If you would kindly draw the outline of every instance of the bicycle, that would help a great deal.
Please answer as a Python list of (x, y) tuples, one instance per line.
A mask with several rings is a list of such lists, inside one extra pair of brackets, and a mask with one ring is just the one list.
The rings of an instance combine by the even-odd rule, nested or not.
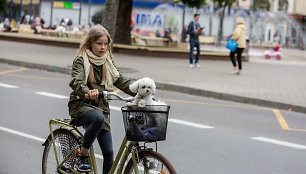
[[(177, 174), (171, 163), (161, 154), (157, 152), (157, 141), (161, 141), (165, 140), (168, 116), (170, 106), (151, 106), (146, 106), (145, 108), (131, 107), (126, 106), (121, 108), (126, 132), (126, 136), (124, 137), (109, 174), (114, 174), (117, 168), (117, 174), (123, 173), (126, 174), (136, 174), (143, 173), (147, 174), (151, 173), (158, 174)], [(78, 130), (76, 126), (70, 124), (71, 119), (65, 119), (61, 120), (57, 119), (51, 119), (49, 122), (50, 134), (43, 144), (45, 146), (42, 159), (42, 174), (53, 173), (59, 173), (66, 174), (70, 173), (77, 174), (81, 174), (74, 167), (76, 156), (82, 144), (83, 134)], [(157, 131), (156, 127), (148, 127), (148, 121), (158, 115), (165, 119), (164, 126), (160, 128), (158, 134), (152, 134)], [(106, 100), (115, 100), (110, 97), (115, 96), (117, 100), (130, 101), (134, 98), (123, 98), (118, 94), (111, 92), (104, 91), (99, 94)], [(93, 147), (91, 147), (89, 154), (89, 162), (93, 168), (93, 173), (98, 174), (95, 156)], [(156, 150), (146, 147), (146, 143), (156, 143)], [(52, 125), (58, 125), (59, 127), (53, 130)], [(143, 142), (143, 146), (139, 144)]]

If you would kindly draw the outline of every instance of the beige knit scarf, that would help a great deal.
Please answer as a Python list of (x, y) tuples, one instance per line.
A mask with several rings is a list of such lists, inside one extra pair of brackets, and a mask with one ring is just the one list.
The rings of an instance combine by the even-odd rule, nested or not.
[(110, 54), (108, 52), (106, 53), (101, 57), (96, 56), (91, 50), (87, 49), (83, 54), (82, 56), (84, 61), (85, 77), (85, 84), (87, 84), (87, 81), (94, 82), (92, 83), (97, 83), (94, 77), (93, 69), (93, 65), (92, 64), (99, 66), (103, 65), (102, 68), (102, 78), (101, 85), (105, 85), (105, 89), (109, 91), (114, 90), (114, 84), (120, 76), (118, 71), (114, 65), (113, 65)]

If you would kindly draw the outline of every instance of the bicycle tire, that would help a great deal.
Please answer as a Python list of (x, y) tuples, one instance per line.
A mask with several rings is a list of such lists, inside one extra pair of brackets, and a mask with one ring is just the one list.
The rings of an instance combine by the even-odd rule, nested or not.
[[(78, 138), (69, 131), (65, 129), (58, 129), (53, 132), (54, 138), (56, 144), (57, 154), (59, 159), (59, 163), (63, 162), (62, 161), (68, 154), (71, 150), (73, 148), (78, 144)], [(56, 159), (55, 158), (54, 149), (51, 137), (50, 135), (47, 140), (44, 145), (46, 145), (45, 146), (42, 159), (42, 174), (53, 174), (56, 172), (58, 172), (57, 167)], [(62, 168), (62, 170), (67, 171), (65, 172), (69, 173), (69, 167), (73, 167), (75, 160), (76, 155), (74, 151), (73, 153), (64, 164)]]
[[(144, 168), (144, 165), (148, 166), (149, 170), (148, 174), (149, 173), (156, 173), (154, 172), (161, 174), (176, 174), (176, 172), (173, 166), (172, 165), (164, 156), (157, 152), (151, 150), (149, 151), (144, 151), (140, 153), (139, 154), (139, 158), (138, 169), (141, 170)], [(135, 173), (134, 170), (132, 157), (127, 164), (124, 171), (124, 174), (131, 174)], [(144, 169), (143, 172), (144, 173), (145, 173)], [(141, 172), (139, 171), (139, 173), (143, 173)], [(158, 161), (158, 165), (157, 163)]]

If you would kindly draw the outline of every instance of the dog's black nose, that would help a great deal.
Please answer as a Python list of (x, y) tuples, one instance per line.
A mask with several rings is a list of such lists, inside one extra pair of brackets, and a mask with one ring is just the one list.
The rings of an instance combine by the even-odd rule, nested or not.
[(149, 92), (148, 88), (146, 91), (147, 92)]

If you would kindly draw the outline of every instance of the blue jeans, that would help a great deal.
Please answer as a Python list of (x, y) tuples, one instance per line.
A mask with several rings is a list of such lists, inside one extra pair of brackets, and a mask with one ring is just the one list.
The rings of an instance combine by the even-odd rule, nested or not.
[(197, 53), (196, 56), (195, 63), (198, 63), (200, 54), (200, 43), (198, 42), (190, 41), (190, 64), (193, 64), (193, 57), (194, 47), (198, 48), (197, 49)]

